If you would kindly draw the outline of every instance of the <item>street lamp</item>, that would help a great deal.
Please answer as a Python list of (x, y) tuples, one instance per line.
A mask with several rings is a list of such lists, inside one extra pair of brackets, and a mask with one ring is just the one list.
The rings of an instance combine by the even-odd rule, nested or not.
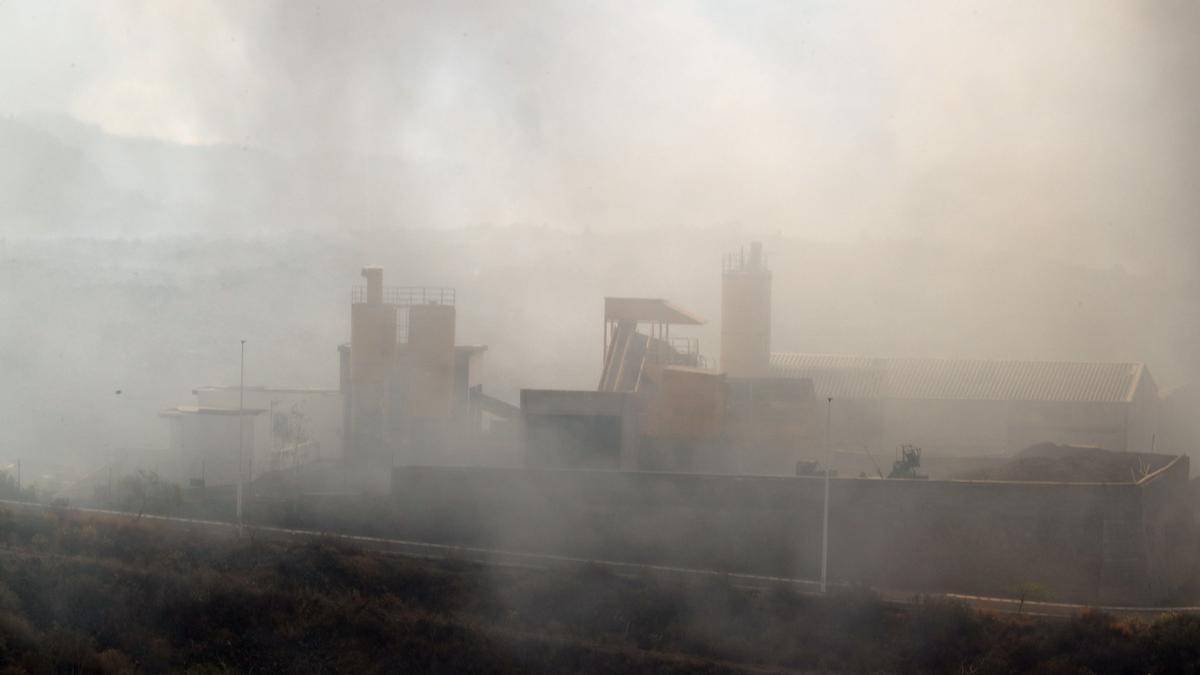
[(244, 350), (246, 339), (241, 339), (240, 345), (239, 405), (238, 418), (239, 442), (237, 460), (236, 513), (237, 524), (240, 534), (243, 523), (243, 478), (244, 456)]
[(827, 397), (827, 412), (825, 434), (825, 461), (826, 459), (824, 486), (824, 498), (823, 515), (820, 592), (824, 594), (827, 589), (828, 547), (830, 477), (832, 454), (830, 440), (830, 436), (832, 397)]
[[(115, 461), (116, 445), (113, 441), (110, 431), (109, 450), (109, 460), (106, 471), (107, 475), (107, 485), (106, 500), (111, 509), (113, 501), (112, 496), (112, 475), (113, 465)], [(123, 389), (115, 389), (114, 396), (121, 396)]]

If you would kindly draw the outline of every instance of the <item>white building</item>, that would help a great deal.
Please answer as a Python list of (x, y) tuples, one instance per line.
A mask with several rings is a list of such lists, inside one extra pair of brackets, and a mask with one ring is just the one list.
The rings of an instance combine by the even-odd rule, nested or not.
[(238, 451), (238, 412), (242, 409), (242, 445), (245, 455), (245, 477), (252, 480), (268, 472), (292, 469), (311, 462), (341, 460), (343, 450), (342, 434), (343, 418), (342, 394), (337, 390), (314, 388), (244, 387), (244, 402), (239, 401), (241, 390), (238, 386), (208, 386), (195, 389), (196, 404), (169, 409), (163, 413), (170, 426), (170, 452), (175, 469), (173, 477), (184, 485), (228, 485), (236, 482), (236, 459)]
[[(264, 410), (251, 408), (243, 409), (184, 405), (166, 410), (161, 414), (169, 423), (169, 450), (164, 473), (169, 478), (191, 487), (232, 485), (237, 482), (237, 460), (240, 450), (245, 461), (242, 474), (249, 480), (257, 473), (266, 456), (266, 438), (270, 435), (269, 420)], [(242, 433), (241, 444), (238, 437), (239, 425)]]

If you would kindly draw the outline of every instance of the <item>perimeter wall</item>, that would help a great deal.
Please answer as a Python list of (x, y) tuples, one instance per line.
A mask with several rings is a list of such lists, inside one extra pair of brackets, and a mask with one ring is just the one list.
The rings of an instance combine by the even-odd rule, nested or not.
[[(1009, 594), (1017, 584), (1040, 584), (1054, 599), (1122, 603), (1166, 602), (1194, 561), (1195, 549), (1187, 515), (1188, 459), (1166, 458), (1161, 469), (1136, 484), (1033, 483), (835, 478), (830, 481), (830, 580), (903, 590)], [(819, 477), (758, 477), (509, 468), (401, 467), (394, 471), (395, 534), (425, 540), (593, 558), (683, 566), (814, 579), (819, 577), (823, 480)]]

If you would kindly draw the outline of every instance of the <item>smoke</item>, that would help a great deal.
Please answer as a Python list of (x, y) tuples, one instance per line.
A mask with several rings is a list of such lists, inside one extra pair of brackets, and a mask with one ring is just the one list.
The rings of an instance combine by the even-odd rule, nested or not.
[[(605, 295), (666, 296), (714, 321), (700, 331), (705, 352), (716, 352), (720, 251), (763, 236), (776, 274), (775, 346), (781, 350), (1006, 358), (1145, 360), (1164, 386), (1196, 374), (1198, 235), (1200, 8), (1181, 0), (1148, 4), (1070, 0), (1050, 5), (1000, 3), (851, 4), (666, 2), (649, 4), (298, 2), (180, 4), (7, 2), (0, 9), (0, 173), (0, 244), (8, 266), (0, 297), (0, 325), (0, 370), (17, 384), (3, 400), (12, 422), (5, 443), (88, 447), (91, 427), (119, 408), (144, 427), (156, 408), (187, 400), (191, 386), (233, 381), (229, 346), (248, 335), (256, 350), (250, 382), (334, 384), (334, 345), (346, 338), (345, 289), (368, 261), (386, 265), (389, 283), (457, 286), (462, 341), (487, 343), (485, 386), (511, 401), (520, 387), (591, 387), (599, 372), (599, 301)], [(119, 430), (107, 444), (141, 445)], [(97, 402), (117, 387), (128, 391), (119, 402)], [(117, 241), (59, 243), (61, 235)]]
[(1099, 3), (1012, 4), (935, 4), (902, 18), (894, 37), (898, 92), (894, 139), (901, 168), (904, 220), (924, 222), (933, 235), (955, 235), (980, 245), (1000, 243), (1069, 252), (1072, 259), (1196, 266), (1197, 196), (1189, 186), (1197, 172), (1196, 149), (1200, 139), (1193, 121), (1200, 107), (1195, 75), (1200, 71), (1200, 52), (1191, 36), (1200, 24), (1200, 12), (1193, 3)]
[[(238, 383), (244, 339), (245, 385), (338, 387), (338, 345), (350, 341), (350, 288), (365, 264), (383, 265), (386, 285), (455, 287), (458, 344), (486, 344), (479, 375), (485, 394), (516, 404), (522, 388), (594, 389), (600, 377), (604, 297), (663, 297), (709, 320), (672, 335), (696, 337), (709, 360), (720, 350), (721, 254), (758, 239), (770, 258), (774, 350), (898, 357), (1145, 362), (1163, 393), (1183, 384), (1164, 403), (1156, 449), (1195, 451), (1200, 354), (1200, 4), (1190, 0), (835, 2), (663, 0), (657, 2), (212, 0), (208, 2), (0, 0), (0, 383), (0, 467), (20, 461), (25, 481), (48, 493), (126, 458), (170, 476), (165, 408), (195, 401), (193, 388)], [(465, 474), (409, 467), (388, 499), (338, 503), (367, 532), (520, 549), (769, 574), (817, 576), (818, 490), (816, 480), (695, 479), (650, 473), (478, 471)], [(1108, 548), (1108, 519), (1064, 524), (1064, 538), (1030, 501), (952, 509), (945, 499), (861, 498), (843, 490), (831, 510), (834, 576), (911, 589), (948, 583), (996, 594), (1028, 560), (1044, 564), (1072, 590), (1091, 583), (1077, 544)], [(614, 645), (698, 643), (708, 655), (752, 653), (762, 627), (751, 611), (803, 617), (791, 600), (736, 594), (723, 582), (630, 605), (643, 588), (585, 571), (541, 587), (509, 583), (509, 573), (471, 584), (470, 595), (516, 627), (556, 623), (551, 604)], [(491, 443), (464, 434), (439, 461), (510, 465), (525, 451), (515, 424), (498, 424)], [(795, 649), (860, 653), (864, 602), (852, 600), (839, 622), (800, 621), (823, 629)], [(1047, 512), (1089, 514), (1063, 490)], [(1009, 424), (1017, 413), (987, 405), (977, 419)], [(1063, 405), (1075, 424), (1091, 425), (1092, 406)], [(903, 529), (916, 512), (927, 527)], [(876, 669), (873, 656), (845, 662)], [(288, 490), (306, 489), (297, 469)]]
[[(10, 58), (26, 64), (0, 79), (12, 115), (43, 109), (72, 115), (113, 132), (189, 143), (224, 144), (282, 154), (285, 170), (331, 205), (325, 218), (256, 217), (260, 230), (344, 227), (339, 218), (370, 228), (524, 222), (597, 229), (741, 226), (821, 239), (932, 237), (991, 247), (1029, 247), (1070, 262), (1196, 268), (1197, 51), (1200, 10), (1185, 1), (1146, 4), (1078, 1), (1048, 4), (934, 2), (911, 8), (871, 2), (849, 5), (675, 2), (631, 6), (523, 2), (483, 7), (472, 3), (231, 3), (171, 5), (148, 2), (55, 9), (20, 3), (6, 5)], [(75, 45), (36, 37), (55, 31), (80, 38)], [(278, 186), (262, 175), (251, 182), (266, 191)], [(198, 223), (199, 228), (220, 229), (220, 218)], [(18, 51), (55, 57), (17, 59)]]

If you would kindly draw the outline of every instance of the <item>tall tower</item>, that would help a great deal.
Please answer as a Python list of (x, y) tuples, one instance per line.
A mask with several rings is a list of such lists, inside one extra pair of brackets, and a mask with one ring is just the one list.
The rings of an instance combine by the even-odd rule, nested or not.
[(409, 369), (408, 373), (409, 383), (408, 416), (416, 418), (448, 419), (452, 413), (454, 401), (455, 337), (456, 311), (452, 304), (426, 304), (413, 304), (408, 310), (408, 332), (405, 353)]
[(361, 271), (367, 282), (366, 286), (353, 289), (351, 311), (351, 337), (349, 370), (351, 409), (350, 421), (351, 441), (345, 449), (348, 469), (355, 484), (362, 483), (367, 477), (378, 474), (381, 467), (390, 469), (392, 461), (392, 444), (389, 431), (393, 367), (396, 358), (397, 338), (397, 306), (384, 301), (383, 268), (367, 267)]
[(766, 266), (760, 242), (752, 242), (748, 255), (744, 249), (723, 258), (720, 369), (732, 378), (764, 377), (769, 371), (771, 320), (771, 274)]

